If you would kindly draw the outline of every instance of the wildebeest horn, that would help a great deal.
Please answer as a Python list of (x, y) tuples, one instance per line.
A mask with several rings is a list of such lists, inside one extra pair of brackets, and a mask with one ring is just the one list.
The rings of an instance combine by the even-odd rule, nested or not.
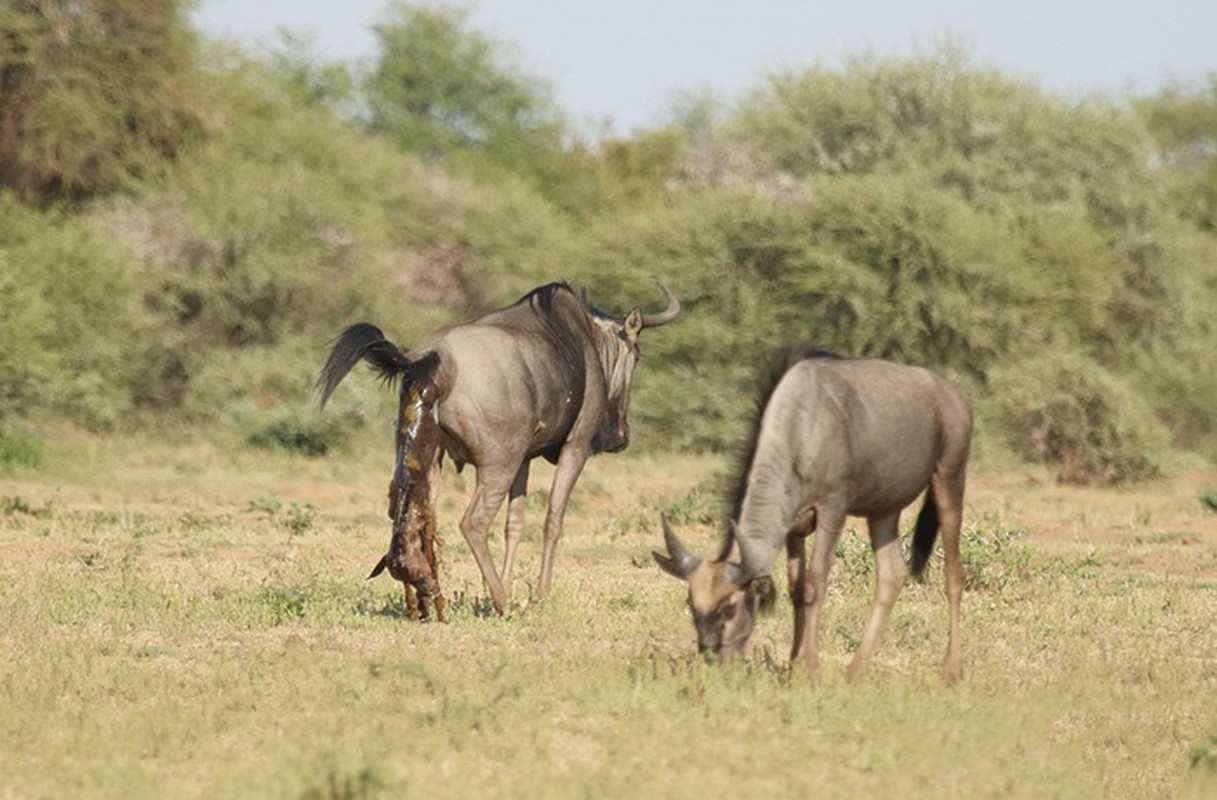
[(690, 553), (685, 547), (672, 528), (665, 515), (661, 515), (665, 544), (667, 551), (666, 555), (653, 550), (652, 554), (656, 562), (663, 570), (676, 577), (683, 579), (700, 564), (700, 559)]
[[(725, 575), (734, 584), (742, 587), (751, 579), (751, 575), (745, 570), (742, 564), (733, 561), (727, 563), (725, 569)], [(733, 517), (729, 522), (730, 535), (733, 543), (731, 550), (731, 558), (740, 558), (740, 533), (738, 523)]]
[(642, 328), (655, 327), (668, 323), (677, 317), (680, 311), (680, 302), (672, 292), (664, 285), (660, 282), (659, 287), (666, 297), (668, 301), (668, 307), (662, 312), (651, 314), (644, 314), (642, 318)]

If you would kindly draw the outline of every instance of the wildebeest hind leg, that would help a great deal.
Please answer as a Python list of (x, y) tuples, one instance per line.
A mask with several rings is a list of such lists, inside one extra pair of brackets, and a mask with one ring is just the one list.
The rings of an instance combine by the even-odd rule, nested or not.
[(501, 575), (501, 579), (505, 594), (510, 598), (512, 587), (512, 574), (516, 551), (524, 530), (527, 489), (530, 462), (525, 459), (517, 473), (510, 490), (507, 508), (507, 516), (505, 528), (505, 549)]
[(957, 473), (946, 477), (941, 471), (932, 476), (933, 490), (939, 518), (941, 540), (943, 546), (949, 621), (948, 626), (948, 646), (943, 668), (944, 679), (950, 684), (956, 681), (963, 675), (960, 624), (960, 608), (965, 579), (960, 547), (964, 485), (963, 467)]
[(408, 583), (403, 583), (404, 598), (406, 610), (406, 616), (408, 620), (415, 621), (419, 620), (421, 615), (418, 597), (416, 591), (412, 585)]
[(907, 573), (898, 539), (899, 512), (885, 517), (868, 519), (868, 527), (876, 564), (876, 581), (875, 598), (863, 637), (846, 672), (847, 679), (852, 681), (860, 677), (878, 646), (895, 602), (899, 595)]
[(509, 600), (498, 573), (495, 569), (488, 542), (489, 528), (492, 521), (507, 495), (514, 473), (498, 470), (478, 469), (477, 481), (473, 495), (460, 524), (460, 529), (474, 556), (496, 609), (500, 614), (504, 613)]

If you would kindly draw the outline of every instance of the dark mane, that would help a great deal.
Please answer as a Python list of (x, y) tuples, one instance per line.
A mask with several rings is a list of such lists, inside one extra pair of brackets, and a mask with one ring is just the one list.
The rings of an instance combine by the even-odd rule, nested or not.
[(762, 416), (778, 384), (788, 371), (800, 362), (811, 359), (841, 359), (838, 354), (812, 346), (804, 345), (780, 351), (769, 359), (768, 367), (762, 370), (754, 413), (747, 437), (737, 456), (736, 478), (728, 485), (728, 496), (731, 510), (720, 548), (719, 560), (727, 558), (733, 546), (732, 523), (738, 523), (746, 490), (750, 471), (758, 441)]
[(583, 299), (568, 282), (552, 282), (533, 289), (521, 297), (514, 305), (533, 305), (539, 307), (546, 315), (551, 311), (555, 296), (560, 292), (565, 291), (570, 293), (583, 303)]
[(533, 289), (518, 300), (515, 305), (532, 304), (540, 308), (542, 312), (547, 314), (551, 311), (555, 296), (562, 291), (568, 291), (588, 314), (599, 319), (616, 320), (615, 316), (599, 308), (592, 303), (585, 288), (578, 287), (567, 281), (556, 281)]

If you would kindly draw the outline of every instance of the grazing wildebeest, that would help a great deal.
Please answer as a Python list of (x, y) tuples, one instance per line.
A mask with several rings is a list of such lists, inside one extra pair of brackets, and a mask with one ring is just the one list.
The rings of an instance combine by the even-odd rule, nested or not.
[[(665, 553), (653, 553), (661, 569), (686, 581), (701, 653), (730, 656), (745, 647), (759, 610), (772, 602), (774, 589), (769, 575), (783, 543), (787, 549), (789, 582), (794, 611), (793, 663), (804, 665), (813, 676), (818, 666), (817, 633), (835, 548), (847, 515), (866, 517), (877, 569), (875, 601), (862, 639), (846, 672), (849, 679), (859, 678), (875, 650), (907, 574), (898, 539), (899, 514), (924, 488), (928, 491), (914, 530), (910, 570), (917, 577), (924, 570), (940, 526), (944, 545), (949, 624), (944, 673), (949, 682), (962, 673), (958, 615), (964, 580), (960, 551), (961, 517), (973, 418), (967, 400), (945, 380), (927, 370), (874, 359), (848, 359), (817, 351), (795, 351), (763, 397), (751, 446), (735, 492), (733, 508), (719, 557), (709, 564), (690, 554), (664, 518)], [(805, 558), (805, 540), (816, 533), (810, 569)]]
[[(427, 477), (445, 452), (459, 468), (470, 462), (476, 469), (476, 487), (460, 524), (498, 613), (504, 612), (510, 598), (513, 561), (522, 532), (530, 460), (540, 455), (556, 465), (544, 528), (540, 576), (533, 596), (540, 601), (550, 592), (554, 558), (570, 493), (590, 454), (621, 451), (629, 444), (628, 403), (641, 330), (669, 323), (680, 313), (679, 300), (661, 284), (669, 306), (662, 312), (647, 315), (635, 308), (619, 320), (597, 310), (565, 283), (552, 283), (533, 290), (514, 304), (464, 323), (438, 329), (424, 344), (404, 351), (388, 341), (377, 327), (363, 322), (347, 328), (338, 338), (318, 379), (322, 406), (358, 360), (367, 359), (387, 381), (401, 379), (396, 469), (390, 488), (390, 516), (394, 521), (390, 548), (370, 577), (387, 567), (391, 575), (404, 583), (408, 610), (416, 617), (411, 588), (417, 591), (425, 618), (428, 598), (434, 598), (442, 620), (443, 600), (438, 588), (435, 523)], [(488, 543), (489, 526), (506, 498), (508, 502), (502, 572), (495, 570)]]

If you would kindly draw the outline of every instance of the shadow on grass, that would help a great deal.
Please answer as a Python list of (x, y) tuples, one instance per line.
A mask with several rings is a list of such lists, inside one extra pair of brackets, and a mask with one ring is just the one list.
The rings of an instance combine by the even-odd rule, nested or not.
[[(488, 595), (474, 595), (462, 590), (457, 590), (447, 599), (446, 614), (449, 620), (460, 618), (488, 619), (497, 616), (492, 600)], [(355, 615), (369, 618), (374, 617), (395, 619), (405, 621), (407, 616), (404, 592), (388, 596), (361, 599), (353, 609)]]

